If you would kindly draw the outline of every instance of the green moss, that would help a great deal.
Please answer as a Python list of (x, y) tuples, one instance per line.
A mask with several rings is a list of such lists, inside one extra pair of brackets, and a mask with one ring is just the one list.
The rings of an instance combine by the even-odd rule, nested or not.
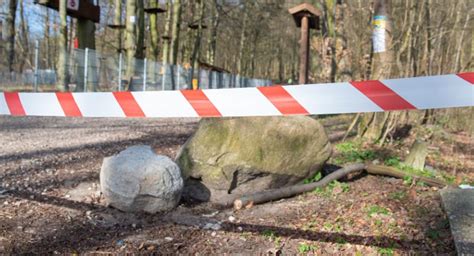
[(259, 146), (258, 153), (258, 159), (261, 163), (264, 159), (264, 152), (262, 148), (260, 147)]
[[(180, 165), (187, 169), (192, 173), (201, 172), (206, 179), (218, 181), (224, 179), (225, 166), (250, 166), (254, 169), (275, 174), (281, 174), (305, 177), (309, 173), (314, 174), (318, 170), (309, 170), (315, 166), (321, 165), (330, 156), (330, 150), (327, 138), (321, 125), (316, 121), (311, 119), (309, 123), (308, 117), (290, 118), (238, 118), (213, 120), (202, 120), (199, 128), (187, 147), (188, 151), (184, 152), (180, 159)], [(224, 158), (216, 155), (227, 152)]]
[(182, 172), (182, 176), (185, 178), (189, 177), (190, 173), (190, 172), (194, 167), (191, 157), (189, 153), (189, 149), (188, 148), (184, 148), (180, 156), (177, 160), (177, 163), (180, 168)]

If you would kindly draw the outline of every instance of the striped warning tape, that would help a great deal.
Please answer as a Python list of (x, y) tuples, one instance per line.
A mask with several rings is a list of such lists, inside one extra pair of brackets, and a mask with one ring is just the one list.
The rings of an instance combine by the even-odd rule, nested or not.
[(239, 116), (269, 116), (292, 115), (327, 114), (388, 111), (397, 110), (426, 109), (474, 106), (474, 72), (453, 75), (447, 75), (389, 80), (307, 85), (208, 90), (198, 90), (143, 92), (72, 93), (24, 93), (8, 92), (0, 93), (0, 115), (27, 116), (105, 117), (216, 117)]

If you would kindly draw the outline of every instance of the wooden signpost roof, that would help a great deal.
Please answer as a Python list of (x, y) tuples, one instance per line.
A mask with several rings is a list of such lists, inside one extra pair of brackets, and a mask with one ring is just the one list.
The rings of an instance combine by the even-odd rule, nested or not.
[(301, 21), (304, 16), (305, 16), (309, 18), (309, 27), (313, 29), (319, 29), (319, 17), (322, 16), (322, 12), (310, 4), (306, 3), (303, 3), (288, 10), (289, 12), (294, 18), (297, 27), (301, 27)]
[(151, 8), (146, 8), (145, 7), (144, 12), (151, 14), (155, 14), (167, 12), (167, 10), (162, 8), (156, 7), (149, 7)]
[[(90, 20), (96, 23), (100, 23), (100, 7), (93, 4), (88, 1), (84, 0), (78, 0), (79, 5), (78, 10), (67, 9), (67, 15), (68, 15), (75, 18), (81, 19)], [(59, 10), (59, 0), (34, 0), (34, 3), (46, 6), (47, 7), (57, 10)]]

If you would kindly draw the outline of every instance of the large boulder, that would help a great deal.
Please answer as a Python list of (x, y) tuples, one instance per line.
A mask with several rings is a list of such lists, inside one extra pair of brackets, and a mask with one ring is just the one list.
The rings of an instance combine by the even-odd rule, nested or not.
[(121, 152), (117, 155), (110, 157), (104, 159), (100, 174), (100, 182), (101, 190), (108, 205), (127, 212), (142, 212), (153, 213), (170, 210), (177, 206), (180, 200), (183, 188), (183, 181), (179, 167), (172, 160), (165, 156), (156, 155), (150, 146), (133, 146)]
[(311, 177), (321, 170), (322, 166), (331, 155), (331, 147), (326, 134), (320, 122), (310, 117), (300, 116), (292, 117), (262, 117), (240, 118), (202, 119), (196, 132), (181, 149), (176, 160), (182, 171), (185, 182), (185, 187), (183, 196), (200, 201), (209, 201), (220, 204), (227, 203), (237, 196), (299, 183), (306, 178)]

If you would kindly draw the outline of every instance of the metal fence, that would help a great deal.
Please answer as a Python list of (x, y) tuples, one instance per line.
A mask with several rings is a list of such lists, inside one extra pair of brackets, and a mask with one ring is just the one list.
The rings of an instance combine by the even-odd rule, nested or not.
[[(70, 91), (120, 91), (124, 90), (137, 91), (177, 90), (194, 88), (192, 79), (196, 80), (200, 89), (238, 88), (247, 87), (268, 86), (272, 84), (271, 80), (248, 78), (233, 74), (202, 69), (195, 70), (193, 77), (191, 68), (185, 68), (181, 66), (165, 64), (144, 59), (133, 59), (130, 65), (123, 54), (104, 54), (88, 49), (74, 49), (68, 57), (67, 72), (67, 79)], [(38, 64), (38, 56), (39, 50), (37, 45), (35, 53), (34, 69), (25, 70), (21, 73), (0, 71), (0, 91), (14, 90), (29, 91), (55, 91), (57, 75), (55, 69), (43, 69)]]

